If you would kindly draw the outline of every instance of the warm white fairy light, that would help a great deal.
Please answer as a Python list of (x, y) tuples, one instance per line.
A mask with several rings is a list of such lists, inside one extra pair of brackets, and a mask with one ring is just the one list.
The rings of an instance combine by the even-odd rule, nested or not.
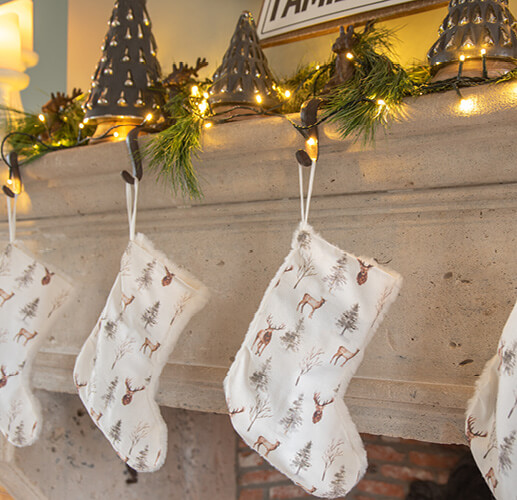
[(347, 52), (346, 54), (346, 58), (350, 60), (354, 59), (354, 55), (350, 52)]
[(461, 99), (458, 107), (461, 112), (465, 114), (469, 114), (473, 112), (475, 108), (475, 103), (474, 99), (470, 98), (463, 98), (465, 99)]
[(195, 97), (199, 97), (199, 87), (195, 85), (191, 87), (191, 95)]
[(463, 62), (465, 61), (465, 55), (461, 54), (459, 57), (459, 59), (462, 63)]
[(482, 48), (480, 52), (482, 54), (480, 55), (485, 55), (486, 53), (486, 49), (484, 48)]
[(113, 134), (115, 138), (118, 138), (119, 136), (119, 132), (115, 131)]
[(307, 151), (312, 161), (316, 161), (317, 160), (318, 152), (318, 142), (316, 138), (312, 137), (311, 137), (306, 141)]
[(6, 182), (7, 182), (8, 185), (12, 185), (13, 183), (12, 179), (8, 178)]
[(207, 111), (208, 107), (208, 104), (206, 100), (205, 100), (201, 102), (198, 107), (201, 114), (203, 114)]
[(84, 123), (80, 123), (79, 125), (79, 129), (84, 129), (84, 125), (85, 127)]
[(284, 93), (284, 95), (286, 98), (290, 98), (291, 97), (291, 93), (290, 90), (286, 90)]
[(153, 119), (153, 115), (152, 113), (148, 113), (146, 116), (144, 121), (148, 122), (152, 120)]
[(258, 104), (261, 104), (263, 100), (261, 95), (259, 94), (258, 93), (255, 97), (256, 100)]
[(89, 119), (90, 118), (84, 118), (83, 123), (86, 124), (88, 123)]
[(204, 99), (208, 99), (209, 97), (209, 96), (208, 92), (204, 92), (203, 95)]
[(43, 114), (39, 114), (38, 117), (38, 118), (43, 124), (45, 121), (45, 116)]
[(386, 106), (386, 102), (382, 99), (378, 99), (377, 101), (377, 105), (381, 107)]
[(208, 129), (212, 127), (213, 126), (212, 122), (206, 122), (204, 125), (205, 128)]

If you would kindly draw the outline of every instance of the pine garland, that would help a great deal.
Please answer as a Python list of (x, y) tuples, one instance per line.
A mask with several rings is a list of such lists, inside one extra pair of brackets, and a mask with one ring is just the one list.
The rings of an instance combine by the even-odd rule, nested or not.
[[(325, 95), (321, 95), (334, 72), (334, 59), (320, 65), (312, 64), (301, 67), (292, 76), (281, 81), (277, 89), (281, 94), (290, 91), (291, 97), (272, 110), (262, 112), (249, 107), (249, 114), (282, 115), (298, 112), (302, 103), (316, 95), (322, 98), (320, 123), (326, 120), (335, 124), (342, 138), (352, 137), (368, 142), (373, 140), (378, 126), (385, 126), (401, 112), (404, 98), (455, 89), (459, 94), (459, 89), (489, 83), (497, 83), (517, 79), (517, 69), (493, 79), (462, 77), (431, 83), (431, 67), (424, 65), (405, 69), (391, 59), (393, 31), (368, 25), (362, 33), (357, 33), (352, 51), (355, 68), (354, 77)], [(208, 105), (205, 93), (212, 82), (194, 80), (189, 72), (189, 78), (174, 84), (165, 111), (165, 123), (171, 125), (152, 136), (143, 154), (149, 159), (149, 164), (171, 187), (173, 192), (191, 198), (202, 198), (202, 192), (193, 161), (201, 153), (201, 138), (203, 127), (209, 121), (214, 124), (232, 121), (231, 113), (221, 114), (213, 112)], [(56, 113), (46, 113), (42, 121), (39, 115), (1, 108), (15, 114), (16, 118), (3, 125), (8, 132), (17, 132), (7, 137), (7, 143), (25, 162), (33, 160), (50, 151), (86, 144), (96, 128), (83, 124), (84, 112), (81, 106), (87, 97), (82, 94)], [(179, 73), (186, 68), (181, 65), (177, 69)], [(194, 85), (199, 88), (193, 92)]]
[(193, 157), (197, 158), (201, 148), (202, 118), (184, 105), (189, 101), (189, 96), (185, 88), (167, 103), (166, 109), (173, 121), (172, 125), (154, 136), (149, 143), (144, 153), (149, 159), (149, 164), (151, 168), (156, 170), (160, 176), (168, 180), (175, 194), (179, 191), (186, 197), (195, 198), (201, 198), (202, 194), (198, 177), (192, 162)]

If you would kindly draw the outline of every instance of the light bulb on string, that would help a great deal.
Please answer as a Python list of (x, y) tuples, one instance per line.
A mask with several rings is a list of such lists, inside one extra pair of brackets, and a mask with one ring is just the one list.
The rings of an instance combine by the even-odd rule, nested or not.
[(353, 60), (354, 58), (354, 56), (351, 52), (347, 52), (346, 54), (346, 58), (349, 60)]
[(199, 87), (195, 85), (191, 87), (191, 95), (195, 97), (199, 97)]
[(314, 137), (309, 137), (306, 141), (307, 151), (312, 161), (314, 162), (317, 160), (318, 154), (318, 140)]
[(291, 96), (291, 92), (290, 90), (286, 90), (284, 93), (284, 95), (288, 100)]
[(259, 94), (258, 93), (255, 97), (256, 100), (258, 104), (261, 104), (263, 100), (261, 95)]
[(205, 123), (204, 126), (207, 129), (211, 128), (213, 126), (212, 122), (209, 121)]
[(79, 129), (84, 129), (84, 125), (85, 127), (84, 123), (79, 123)]
[(46, 120), (44, 115), (43, 114), (39, 114), (38, 117), (39, 120), (43, 123), (45, 123), (45, 119)]
[(153, 118), (153, 114), (152, 113), (148, 113), (146, 116), (144, 121), (146, 122), (150, 122)]
[(208, 104), (206, 100), (205, 100), (201, 102), (198, 107), (201, 114), (204, 114), (206, 111), (208, 107)]

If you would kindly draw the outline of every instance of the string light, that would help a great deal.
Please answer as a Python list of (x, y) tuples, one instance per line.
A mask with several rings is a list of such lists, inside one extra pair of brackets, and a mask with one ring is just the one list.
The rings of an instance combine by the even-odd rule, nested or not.
[(85, 127), (84, 123), (80, 123), (79, 125), (79, 129), (82, 129), (80, 130), (84, 129), (84, 125)]
[(90, 118), (84, 118), (83, 123), (86, 124), (88, 123), (89, 119)]
[(200, 112), (203, 114), (205, 113), (208, 107), (208, 104), (206, 100), (205, 100), (201, 102), (198, 107)]
[(466, 61), (465, 60), (465, 55), (461, 54), (463, 55), (460, 55), (459, 60), (462, 62)]
[(484, 48), (482, 48), (480, 52), (482, 56), (486, 54), (486, 49)]
[(144, 121), (147, 122), (151, 121), (153, 118), (153, 117), (152, 113), (148, 113), (146, 116)]
[(212, 122), (206, 122), (204, 125), (205, 128), (208, 129), (212, 127), (213, 126)]
[(39, 114), (38, 117), (38, 118), (43, 124), (45, 121), (45, 116), (43, 114)]
[(316, 161), (318, 156), (318, 142), (316, 138), (312, 137), (311, 137), (307, 139), (306, 143), (307, 147), (307, 151), (312, 161)]
[(320, 65), (317, 65), (316, 68), (316, 70), (319, 70), (320, 69)]
[(475, 103), (474, 99), (470, 98), (463, 98), (465, 99), (461, 99), (459, 105), (459, 109), (462, 113), (469, 114), (473, 112), (475, 108)]
[(284, 94), (286, 98), (290, 98), (291, 97), (291, 93), (290, 90), (286, 90), (284, 93)]
[(13, 183), (12, 179), (8, 178), (6, 182), (7, 182), (8, 185), (12, 185)]
[(346, 54), (346, 58), (350, 60), (354, 59), (354, 55), (350, 52), (347, 52)]
[(197, 97), (199, 97), (199, 90), (198, 86), (194, 85), (193, 87), (192, 85), (191, 92), (192, 96)]
[(261, 104), (263, 100), (261, 95), (259, 94), (258, 93), (255, 97), (256, 100), (258, 104)]
[(377, 101), (377, 105), (381, 107), (386, 106), (386, 102), (382, 99), (378, 99)]
[(208, 92), (204, 92), (203, 95), (204, 98), (207, 99), (209, 98), (209, 96)]
[(118, 138), (119, 136), (119, 132), (115, 131), (113, 134), (115, 138)]

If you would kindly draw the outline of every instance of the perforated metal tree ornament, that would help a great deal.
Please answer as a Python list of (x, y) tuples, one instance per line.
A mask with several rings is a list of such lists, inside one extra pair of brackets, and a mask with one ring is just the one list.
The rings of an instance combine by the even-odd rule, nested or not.
[(236, 29), (231, 40), (230, 45), (223, 58), (222, 63), (213, 76), (214, 83), (209, 90), (209, 102), (214, 107), (241, 105), (269, 109), (279, 104), (280, 100), (273, 77), (266, 58), (260, 46), (254, 20), (250, 12), (243, 12), (239, 19)]
[[(143, 119), (163, 104), (163, 95), (160, 89), (161, 70), (156, 55), (157, 48), (146, 6), (146, 0), (118, 0), (115, 4), (109, 23), (109, 28), (102, 47), (102, 56), (92, 77), (92, 85), (86, 107), (86, 119), (99, 125), (96, 133), (97, 137), (110, 126), (127, 123), (129, 128), (136, 124), (141, 123)], [(125, 135), (123, 130), (117, 129), (119, 137)]]
[(509, 9), (507, 0), (450, 0), (448, 12), (439, 29), (439, 37), (428, 52), (429, 63), (437, 73), (435, 79), (442, 79), (459, 74), (465, 76), (486, 76), (490, 77), (498, 75), (514, 68), (517, 61), (517, 24)]

